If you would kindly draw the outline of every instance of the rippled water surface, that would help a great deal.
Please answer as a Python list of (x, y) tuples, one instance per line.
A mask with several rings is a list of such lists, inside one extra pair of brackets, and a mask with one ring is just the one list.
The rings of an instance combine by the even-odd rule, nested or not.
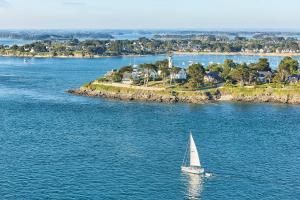
[[(300, 106), (261, 104), (239, 104), (229, 103), (202, 105), (191, 105), (179, 104), (173, 105), (149, 103), (123, 102), (112, 100), (81, 97), (65, 94), (65, 90), (78, 87), (83, 83), (94, 79), (111, 69), (133, 62), (139, 63), (164, 58), (151, 56), (134, 58), (74, 59), (31, 59), (27, 62), (20, 58), (0, 58), (0, 199), (201, 199), (205, 200), (216, 199), (299, 199), (300, 195), (300, 135)], [(201, 155), (202, 164), (209, 171), (216, 175), (208, 179), (181, 174), (180, 169), (188, 137), (188, 130), (192, 130)], [(193, 58), (205, 63), (212, 61), (221, 63), (225, 57), (198, 56)], [(179, 64), (190, 59), (190, 56), (177, 56), (174, 61)], [(246, 61), (259, 57), (239, 57), (234, 59)], [(275, 64), (279, 58), (271, 58)]]

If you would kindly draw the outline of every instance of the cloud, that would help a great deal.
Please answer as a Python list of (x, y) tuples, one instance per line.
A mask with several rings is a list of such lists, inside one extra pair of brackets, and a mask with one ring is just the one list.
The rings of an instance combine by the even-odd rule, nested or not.
[(10, 3), (6, 0), (0, 0), (0, 7), (6, 7), (10, 6)]
[(64, 0), (62, 3), (63, 5), (68, 6), (85, 6), (86, 4), (87, 3), (81, 0)]

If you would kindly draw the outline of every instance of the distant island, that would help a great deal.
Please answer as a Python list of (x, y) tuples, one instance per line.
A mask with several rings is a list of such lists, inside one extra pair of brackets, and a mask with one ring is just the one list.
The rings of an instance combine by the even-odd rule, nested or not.
[(300, 104), (300, 74), (298, 61), (290, 57), (284, 57), (275, 71), (271, 69), (268, 59), (262, 58), (256, 63), (247, 64), (245, 63), (239, 64), (230, 59), (225, 60), (223, 64), (211, 64), (206, 67), (198, 63), (190, 63), (187, 69), (176, 67), (173, 63), (171, 55), (168, 59), (151, 63), (147, 63), (136, 66), (125, 66), (118, 70), (114, 69), (108, 72), (102, 77), (84, 85), (78, 89), (69, 90), (68, 92), (74, 94), (95, 97), (100, 97), (127, 100), (148, 101), (168, 103), (177, 103), (177, 102), (198, 104), (221, 101), (261, 102), (267, 102), (291, 104)]
[(189, 35), (156, 35), (152, 38), (148, 38), (144, 37), (139, 39), (129, 40), (112, 40), (110, 35), (103, 35), (103, 37), (111, 39), (75, 39), (77, 36), (83, 38), (90, 36), (100, 37), (101, 33), (66, 33), (62, 35), (30, 35), (29, 38), (37, 38), (41, 39), (30, 44), (20, 45), (0, 45), (0, 55), (5, 56), (34, 57), (62, 57), (91, 58), (109, 56), (145, 55), (150, 55), (174, 53), (181, 54), (215, 54), (232, 55), (237, 54), (241, 55), (290, 56), (300, 56), (300, 43), (299, 39), (291, 37), (284, 37), (275, 35), (262, 34), (251, 37), (244, 37), (238, 36), (230, 37), (222, 35), (199, 35), (195, 34)]
[(45, 40), (60, 41), (71, 40), (75, 38), (82, 39), (113, 39), (114, 37), (110, 34), (105, 32), (99, 31), (71, 31), (47, 30), (42, 31), (32, 30), (21, 30), (17, 31), (5, 30), (0, 30), (0, 38), (12, 39), (31, 40)]

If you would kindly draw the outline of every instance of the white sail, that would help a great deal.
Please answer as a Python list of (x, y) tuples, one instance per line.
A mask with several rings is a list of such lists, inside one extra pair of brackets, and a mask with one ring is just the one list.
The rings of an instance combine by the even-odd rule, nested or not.
[(190, 166), (195, 167), (201, 167), (200, 161), (196, 145), (195, 144), (192, 134), (190, 134)]

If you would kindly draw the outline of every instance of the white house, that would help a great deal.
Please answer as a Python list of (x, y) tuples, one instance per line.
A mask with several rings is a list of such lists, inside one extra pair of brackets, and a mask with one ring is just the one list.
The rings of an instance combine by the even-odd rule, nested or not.
[(158, 76), (161, 76), (162, 74), (162, 70), (158, 70), (157, 74), (158, 72)]
[(181, 69), (178, 73), (173, 72), (170, 74), (170, 78), (173, 80), (186, 80), (187, 78), (187, 74), (185, 69)]
[(145, 69), (144, 72), (144, 76), (145, 78), (148, 77), (149, 74), (149, 78), (155, 79), (158, 78), (158, 74), (157, 71), (156, 71), (153, 69)]
[(123, 72), (122, 83), (127, 84), (132, 84), (133, 82), (132, 73), (128, 72), (125, 72), (124, 74)]

